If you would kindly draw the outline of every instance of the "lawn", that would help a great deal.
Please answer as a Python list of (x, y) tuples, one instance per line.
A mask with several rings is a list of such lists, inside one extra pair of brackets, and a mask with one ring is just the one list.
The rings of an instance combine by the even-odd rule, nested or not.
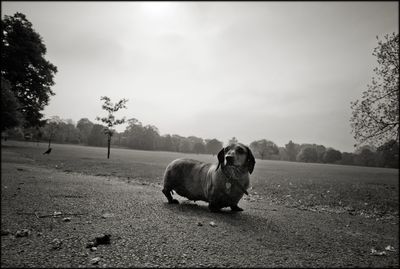
[[(364, 215), (365, 217), (391, 221), (398, 221), (399, 202), (399, 190), (398, 169), (379, 168), (290, 162), (262, 160), (257, 159), (255, 169), (251, 177), (251, 185), (250, 196), (243, 199), (259, 199), (267, 203), (281, 204), (305, 210), (318, 211), (326, 211), (349, 214)], [(63, 171), (102, 176), (112, 176), (128, 181), (138, 181), (144, 184), (162, 184), (163, 173), (168, 163), (177, 158), (189, 158), (196, 159), (206, 162), (216, 162), (216, 156), (198, 154), (187, 154), (172, 152), (143, 151), (126, 149), (112, 148), (110, 160), (106, 158), (107, 149), (103, 148), (72, 145), (52, 144), (53, 150), (50, 155), (42, 155), (48, 145), (44, 143), (10, 141), (2, 142), (2, 147), (19, 153), (25, 159), (21, 158), (14, 160), (24, 162), (28, 161), (38, 165)]]

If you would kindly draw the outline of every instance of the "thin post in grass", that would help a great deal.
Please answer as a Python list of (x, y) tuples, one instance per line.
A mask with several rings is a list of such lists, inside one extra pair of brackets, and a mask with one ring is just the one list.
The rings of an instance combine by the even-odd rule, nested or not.
[(99, 99), (104, 101), (102, 108), (108, 112), (108, 116), (106, 117), (101, 118), (96, 116), (96, 120), (100, 121), (106, 124), (106, 126), (104, 130), (104, 132), (107, 136), (108, 148), (107, 155), (107, 159), (109, 159), (110, 155), (110, 150), (111, 138), (115, 130), (112, 128), (117, 125), (122, 124), (125, 122), (125, 116), (121, 119), (115, 119), (114, 112), (117, 112), (119, 109), (126, 108), (126, 105), (125, 105), (128, 100), (124, 98), (119, 101), (114, 105), (111, 101), (109, 97), (105, 96), (103, 96)]

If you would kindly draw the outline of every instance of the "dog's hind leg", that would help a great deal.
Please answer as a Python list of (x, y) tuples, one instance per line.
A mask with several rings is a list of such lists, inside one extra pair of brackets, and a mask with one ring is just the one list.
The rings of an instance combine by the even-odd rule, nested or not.
[(171, 204), (179, 204), (178, 200), (174, 199), (173, 199), (171, 194), (172, 190), (169, 190), (165, 188), (163, 188), (162, 191), (164, 195), (165, 195), (168, 200), (168, 203)]
[(175, 171), (174, 173), (174, 169), (171, 168), (171, 163), (166, 169), (164, 176), (163, 183), (163, 187), (162, 191), (168, 200), (168, 203), (171, 204), (179, 204), (178, 200), (174, 199), (173, 198), (171, 193), (177, 184), (177, 176)]

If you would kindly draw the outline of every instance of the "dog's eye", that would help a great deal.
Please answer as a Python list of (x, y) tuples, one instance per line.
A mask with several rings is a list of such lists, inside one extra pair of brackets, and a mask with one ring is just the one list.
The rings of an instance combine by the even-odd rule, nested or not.
[(242, 148), (238, 148), (237, 152), (240, 154), (244, 154), (244, 150)]

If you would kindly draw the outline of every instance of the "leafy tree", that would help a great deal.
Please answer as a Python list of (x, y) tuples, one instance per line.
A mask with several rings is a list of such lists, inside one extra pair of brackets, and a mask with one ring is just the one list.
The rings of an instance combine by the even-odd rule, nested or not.
[(150, 125), (142, 126), (141, 122), (134, 118), (128, 119), (128, 124), (123, 134), (127, 139), (128, 147), (136, 149), (150, 150), (154, 150), (161, 149), (158, 147), (162, 147), (164, 142), (162, 137), (160, 137), (158, 129), (156, 126)]
[(315, 145), (315, 147), (317, 154), (317, 161), (322, 163), (323, 161), (324, 163), (324, 155), (326, 151), (326, 150), (325, 146), (321, 145), (316, 145), (314, 143), (313, 147)]
[(365, 166), (376, 166), (376, 157), (374, 152), (367, 148), (363, 148), (361, 151), (361, 153), (355, 156), (355, 164)]
[(120, 132), (115, 131), (113, 135), (114, 139), (111, 141), (111, 145), (123, 146), (124, 138), (123, 133), (118, 133)]
[(198, 142), (194, 144), (194, 146), (193, 151), (197, 154), (206, 152), (205, 151), (205, 147), (204, 143)]
[(161, 146), (160, 148), (161, 150), (170, 151), (174, 151), (172, 142), (172, 138), (171, 135), (168, 134), (160, 137), (161, 142)]
[(65, 143), (67, 139), (66, 126), (66, 122), (65, 124), (64, 120), (61, 120), (56, 127), (55, 131), (52, 137), (52, 141), (60, 143)]
[(9, 82), (2, 77), (1, 80), (1, 132), (6, 130), (20, 125), (23, 119), (22, 114), (18, 111), (20, 106), (18, 101), (11, 89)]
[(179, 152), (180, 150), (180, 148), (181, 140), (185, 139), (185, 138), (179, 135), (175, 134), (174, 133), (171, 137), (171, 141), (173, 146), (174, 151)]
[(296, 161), (296, 157), (300, 150), (300, 145), (292, 142), (292, 140), (291, 140), (285, 145), (287, 156), (288, 154), (289, 161)]
[(145, 127), (144, 125), (144, 130), (143, 143), (144, 149), (149, 150), (155, 150), (157, 145), (157, 142), (159, 138), (159, 131), (157, 127), (153, 125), (146, 125)]
[[(297, 157), (303, 158), (301, 161), (304, 162), (324, 162), (323, 157), (326, 150), (325, 146), (321, 145), (304, 143), (299, 146), (299, 151), (296, 157), (296, 160), (299, 161)], [(307, 150), (306, 154), (310, 154), (304, 156), (303, 153), (301, 154), (299, 153), (305, 150), (307, 148), (312, 148), (316, 153), (316, 158), (314, 161), (314, 153), (310, 153), (312, 152), (309, 150)], [(312, 159), (307, 159), (310, 157)], [(305, 159), (303, 157), (307, 158)]]
[(354, 154), (352, 153), (344, 152), (343, 151), (342, 156), (340, 163), (344, 165), (353, 165), (354, 163)]
[(102, 108), (108, 112), (108, 116), (106, 117), (101, 118), (96, 116), (96, 120), (101, 121), (106, 124), (106, 126), (104, 130), (104, 132), (107, 136), (107, 142), (108, 149), (107, 156), (108, 160), (110, 155), (110, 150), (111, 138), (113, 134), (114, 130), (113, 127), (117, 125), (121, 124), (125, 122), (125, 118), (119, 119), (115, 119), (114, 113), (123, 108), (127, 108), (126, 107), (125, 105), (128, 100), (126, 99), (122, 99), (115, 104), (112, 103), (109, 97), (105, 96), (103, 96), (99, 99), (104, 101)]
[(131, 148), (138, 149), (143, 149), (142, 144), (142, 138), (144, 135), (144, 127), (143, 129), (142, 123), (135, 118), (128, 119), (128, 124), (124, 132), (124, 135), (127, 139), (127, 146)]
[(83, 118), (79, 120), (77, 124), (77, 128), (79, 131), (79, 139), (81, 143), (83, 143), (87, 144), (88, 142), (88, 138), (90, 134), (94, 124), (87, 118)]
[(180, 138), (179, 148), (179, 152), (189, 153), (191, 150), (191, 145), (190, 140), (184, 137), (181, 140)]
[[(201, 138), (194, 136), (188, 136), (187, 139), (189, 143), (189, 147), (190, 147), (189, 151), (195, 153), (204, 153), (204, 148), (205, 150), (204, 142), (205, 141)], [(203, 145), (204, 146), (202, 149), (201, 147), (203, 146), (198, 145), (197, 147), (199, 148), (195, 149), (195, 145), (198, 144), (198, 143)], [(201, 151), (198, 151), (199, 150)]]
[(289, 155), (288, 157), (287, 151), (285, 147), (278, 147), (279, 153), (278, 160), (283, 160), (288, 161), (289, 159)]
[(378, 165), (384, 167), (395, 168), (399, 168), (399, 144), (396, 140), (391, 140), (382, 145), (382, 146), (378, 147), (377, 152), (379, 158), (379, 162)]
[(334, 163), (341, 160), (342, 157), (342, 153), (340, 151), (330, 148), (328, 150), (327, 149), (323, 155), (323, 159), (322, 157), (324, 163)]
[(22, 114), (25, 119), (23, 123), (25, 127), (37, 126), (43, 123), (42, 119), (43, 115), (41, 112), (48, 103), (50, 96), (54, 94), (50, 87), (54, 85), (53, 77), (57, 71), (57, 67), (45, 59), (46, 48), (40, 35), (32, 28), (32, 24), (28, 21), (25, 15), (21, 13), (15, 13), (14, 16), (4, 16), (4, 20), (1, 21), (2, 43), (1, 48), (1, 76), (9, 82), (11, 93), (12, 91), (19, 103), (18, 111)]
[(75, 126), (74, 122), (70, 119), (67, 119), (63, 125), (62, 124), (62, 129), (59, 131), (63, 131), (61, 132), (65, 133), (65, 138), (63, 142), (68, 143), (78, 144), (80, 142), (79, 137), (79, 131)]
[(260, 156), (262, 160), (270, 158), (270, 156), (274, 154), (278, 154), (279, 152), (278, 146), (273, 142), (265, 139), (261, 139), (263, 140), (254, 141), (250, 144), (250, 148), (256, 155)]
[(371, 145), (363, 145), (359, 147), (355, 150), (354, 154), (355, 153), (357, 155), (358, 155), (365, 149), (367, 149), (374, 153), (375, 151), (376, 153), (377, 148), (375, 146)]
[(88, 145), (93, 146), (98, 146), (102, 147), (106, 145), (107, 145), (106, 138), (104, 135), (105, 126), (98, 124), (94, 124), (92, 129), (88, 138)]
[(362, 99), (351, 103), (352, 115), (350, 120), (354, 137), (358, 142), (359, 145), (366, 143), (370, 143), (379, 146), (390, 140), (394, 140), (399, 141), (399, 34), (386, 35), (384, 41), (378, 40), (378, 46), (373, 50), (373, 55), (377, 57), (378, 66), (374, 70), (376, 76), (372, 78), (372, 84), (367, 86), (367, 90), (363, 92)]
[(213, 156), (217, 154), (223, 147), (223, 143), (220, 141), (216, 139), (207, 139), (206, 142), (206, 151), (208, 154), (212, 154)]
[(302, 162), (317, 162), (318, 156), (317, 151), (315, 147), (307, 146), (302, 148), (296, 157), (296, 160)]
[(24, 136), (24, 133), (23, 128), (19, 127), (15, 127), (15, 128), (8, 129), (8, 130), (4, 132), (5, 137), (17, 140), (22, 140)]

